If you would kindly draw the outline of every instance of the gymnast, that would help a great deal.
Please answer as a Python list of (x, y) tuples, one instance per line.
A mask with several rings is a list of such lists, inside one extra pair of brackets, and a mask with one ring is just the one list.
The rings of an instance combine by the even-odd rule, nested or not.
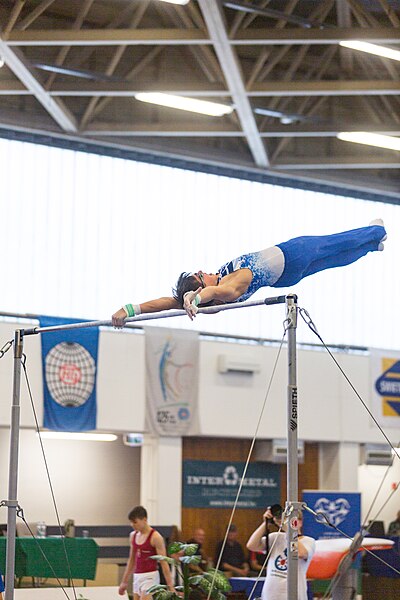
[(195, 317), (199, 307), (225, 303), (242, 302), (246, 300), (259, 289), (263, 287), (284, 287), (293, 286), (307, 276), (327, 269), (344, 266), (353, 263), (369, 252), (384, 250), (383, 242), (387, 237), (382, 219), (375, 219), (368, 226), (331, 235), (319, 236), (302, 236), (257, 252), (242, 255), (225, 264), (214, 274), (201, 271), (194, 273), (181, 273), (171, 297), (162, 297), (137, 305), (127, 304), (116, 312), (112, 317), (112, 324), (116, 327), (123, 327), (126, 318), (146, 313), (183, 308), (191, 320)]

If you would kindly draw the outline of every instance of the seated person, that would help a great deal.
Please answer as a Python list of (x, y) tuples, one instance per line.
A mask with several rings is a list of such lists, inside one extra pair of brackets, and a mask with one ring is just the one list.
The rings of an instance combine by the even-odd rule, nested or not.
[[(246, 577), (249, 572), (249, 566), (245, 559), (244, 551), (240, 543), (237, 541), (238, 533), (236, 525), (231, 524), (229, 528), (226, 544), (219, 564), (219, 569), (224, 572), (227, 577)], [(215, 566), (217, 566), (223, 543), (223, 541), (220, 541), (216, 549)]]
[(396, 520), (392, 521), (389, 525), (388, 532), (388, 536), (400, 536), (400, 511), (398, 511)]
[(189, 544), (197, 544), (198, 548), (196, 554), (201, 556), (201, 562), (197, 565), (190, 565), (190, 571), (197, 573), (202, 573), (206, 571), (211, 566), (209, 557), (207, 557), (204, 550), (203, 545), (205, 541), (205, 531), (201, 528), (196, 528), (193, 533), (193, 537), (186, 542)]
[(263, 568), (264, 563), (265, 559), (265, 553), (261, 552), (249, 551), (249, 560), (250, 570), (248, 575), (251, 577), (258, 577), (258, 575), (265, 576), (266, 572), (266, 567)]

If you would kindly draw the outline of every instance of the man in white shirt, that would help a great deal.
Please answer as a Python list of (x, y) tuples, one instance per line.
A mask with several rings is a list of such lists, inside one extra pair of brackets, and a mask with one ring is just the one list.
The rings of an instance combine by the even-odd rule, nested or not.
[[(253, 533), (250, 537), (247, 543), (247, 548), (255, 552), (263, 551), (267, 553), (271, 550), (267, 566), (267, 571), (262, 593), (262, 600), (286, 600), (287, 596), (287, 539), (284, 524), (280, 532), (268, 533), (268, 521), (272, 521), (280, 528), (282, 524), (281, 517), (273, 516), (270, 508), (263, 514), (264, 521)], [(307, 600), (307, 583), (306, 578), (307, 570), (315, 550), (315, 540), (310, 537), (301, 535), (302, 515), (299, 513), (298, 564), (298, 600)]]

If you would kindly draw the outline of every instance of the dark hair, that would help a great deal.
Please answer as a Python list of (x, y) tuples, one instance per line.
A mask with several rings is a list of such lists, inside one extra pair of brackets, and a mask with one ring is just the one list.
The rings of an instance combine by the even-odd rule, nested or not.
[(281, 505), (279, 504), (275, 504), (270, 507), (270, 509), (272, 514), (274, 518), (280, 519), (281, 518), (283, 513), (283, 509)]
[(176, 285), (172, 290), (173, 297), (177, 300), (183, 309), (183, 298), (185, 293), (189, 291), (194, 291), (200, 287), (201, 287), (199, 282), (194, 275), (190, 273), (182, 272), (177, 280)]
[(135, 506), (130, 512), (128, 516), (128, 520), (131, 521), (135, 521), (136, 519), (140, 519), (147, 518), (147, 513), (146, 509), (142, 506)]

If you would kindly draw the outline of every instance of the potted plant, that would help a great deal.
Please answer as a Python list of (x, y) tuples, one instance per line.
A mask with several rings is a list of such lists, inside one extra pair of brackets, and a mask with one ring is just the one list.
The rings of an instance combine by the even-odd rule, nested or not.
[(199, 574), (191, 574), (190, 569), (190, 565), (198, 565), (201, 561), (201, 556), (196, 554), (198, 548), (198, 544), (187, 544), (179, 542), (174, 542), (168, 546), (168, 556), (158, 555), (152, 556), (153, 559), (159, 561), (165, 561), (175, 566), (183, 581), (183, 585), (174, 587), (177, 593), (169, 591), (166, 585), (154, 585), (147, 592), (153, 596), (154, 600), (185, 600), (189, 600), (190, 593), (195, 590), (201, 591), (206, 596), (210, 595), (213, 600), (226, 600), (225, 594), (231, 590), (230, 583), (223, 573), (214, 569), (210, 569), (206, 572)]

